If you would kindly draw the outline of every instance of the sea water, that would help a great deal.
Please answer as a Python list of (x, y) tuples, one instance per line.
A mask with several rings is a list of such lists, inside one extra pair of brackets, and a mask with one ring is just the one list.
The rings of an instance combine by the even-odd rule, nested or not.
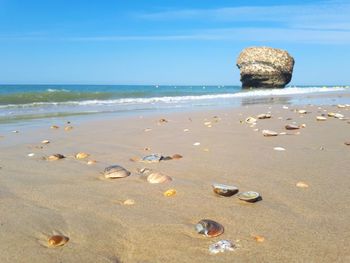
[[(133, 112), (174, 110), (204, 107), (235, 107), (253, 104), (281, 104), (285, 105), (301, 103), (305, 104), (309, 103), (320, 104), (350, 103), (349, 97), (341, 97), (336, 94), (350, 93), (350, 88), (345, 86), (335, 87), (304, 86), (300, 87), (287, 87), (283, 89), (259, 89), (243, 90), (238, 86), (187, 86), (121, 85), (0, 85), (0, 123), (65, 116), (104, 113), (124, 114)], [(325, 93), (328, 96), (320, 96)], [(310, 95), (321, 95), (314, 97)]]

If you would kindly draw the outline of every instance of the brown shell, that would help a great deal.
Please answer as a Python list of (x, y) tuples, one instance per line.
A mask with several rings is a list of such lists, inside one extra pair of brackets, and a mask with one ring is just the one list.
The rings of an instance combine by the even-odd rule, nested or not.
[(57, 247), (65, 245), (69, 240), (69, 238), (65, 236), (61, 235), (55, 235), (51, 236), (48, 240), (48, 243), (49, 247)]
[(172, 159), (179, 159), (183, 158), (183, 156), (179, 154), (174, 154), (172, 157)]
[(224, 227), (220, 224), (219, 223), (209, 219), (204, 219), (200, 221), (199, 221), (195, 227), (197, 232), (197, 233), (202, 234), (208, 237), (215, 237), (221, 235), (224, 231)]
[(291, 124), (287, 124), (285, 127), (285, 129), (290, 130), (295, 130), (301, 128), (297, 125)]
[(214, 184), (212, 185), (214, 193), (219, 194), (217, 195), (228, 197), (233, 195), (237, 193), (239, 190), (238, 188), (234, 186), (230, 186), (221, 184)]

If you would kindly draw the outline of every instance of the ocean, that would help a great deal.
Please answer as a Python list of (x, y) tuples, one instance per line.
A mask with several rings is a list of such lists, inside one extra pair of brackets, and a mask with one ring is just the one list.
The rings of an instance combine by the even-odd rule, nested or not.
[(0, 85), (0, 123), (27, 121), (46, 118), (105, 113), (123, 114), (144, 111), (182, 110), (182, 109), (206, 107), (236, 107), (253, 104), (281, 104), (285, 105), (296, 104), (327, 104), (350, 103), (349, 97), (337, 96), (341, 93), (350, 93), (350, 88), (346, 86), (330, 87), (311, 86), (289, 87), (282, 89), (266, 89), (242, 90), (240, 86), (178, 86), (130, 85)]

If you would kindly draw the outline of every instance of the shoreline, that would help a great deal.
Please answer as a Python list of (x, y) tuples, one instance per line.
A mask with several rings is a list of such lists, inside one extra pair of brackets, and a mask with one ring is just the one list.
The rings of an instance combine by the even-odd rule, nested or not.
[(214, 100), (211, 104), (188, 103), (183, 105), (170, 105), (164, 109), (162, 105), (150, 109), (118, 110), (102, 112), (62, 112), (52, 113), (48, 115), (43, 114), (43, 117), (38, 117), (28, 115), (18, 116), (14, 116), (15, 120), (11, 116), (0, 118), (0, 132), (5, 125), (15, 129), (17, 125), (29, 126), (33, 125), (38, 126), (48, 121), (59, 122), (66, 120), (81, 121), (85, 121), (101, 119), (133, 117), (141, 114), (147, 116), (160, 114), (160, 112), (168, 114), (180, 112), (184, 113), (217, 110), (227, 110), (256, 105), (260, 106), (279, 105), (285, 105), (293, 107), (311, 105), (328, 106), (348, 103), (350, 99), (349, 89), (345, 91), (337, 91), (322, 93), (322, 92), (306, 94), (283, 95), (273, 96), (255, 96), (243, 98), (228, 99), (222, 100), (222, 102)]
[[(340, 112), (349, 118), (350, 108), (338, 108), (334, 106), (290, 106), (287, 110), (280, 105), (250, 105), (238, 108), (154, 114), (121, 118), (113, 117), (82, 121), (71, 119), (72, 130), (64, 131), (65, 122), (49, 122), (30, 129), (8, 134), (1, 138), (0, 165), (0, 206), (3, 214), (1, 225), (3, 234), (0, 238), (0, 261), (53, 262), (165, 262), (294, 262), (343, 262), (350, 257), (347, 241), (350, 230), (346, 220), (350, 215), (345, 200), (349, 200), (349, 146), (343, 145), (349, 138), (350, 121), (329, 118), (325, 121), (316, 121), (316, 116), (330, 112)], [(240, 201), (235, 197), (218, 197), (212, 193), (211, 183), (220, 183), (237, 186), (241, 192), (251, 190), (259, 192), (263, 199), (257, 203), (249, 204)], [(224, 235), (214, 238), (203, 237), (195, 232), (194, 225), (203, 218), (214, 219), (225, 227)], [(135, 171), (143, 167), (154, 169), (172, 177), (173, 182), (157, 185), (148, 184)], [(152, 153), (160, 153), (166, 155), (181, 154), (183, 159), (150, 164), (131, 162), (130, 158), (143, 156)], [(101, 177), (101, 173), (105, 167), (113, 164), (121, 165), (133, 173), (129, 177), (110, 181)], [(208, 246), (222, 239), (229, 239), (237, 245), (238, 249), (215, 255), (209, 255)], [(42, 245), (52, 233), (60, 233), (70, 237), (69, 242), (63, 247), (51, 249)], [(258, 120), (254, 127), (244, 122), (247, 117), (270, 112), (272, 119)], [(78, 152), (86, 152), (98, 163), (88, 166), (85, 160), (76, 160), (73, 155)], [(266, 138), (260, 133), (264, 128), (292, 134)], [(294, 121), (307, 126), (296, 131), (286, 131), (283, 126)], [(66, 159), (50, 162), (41, 158), (56, 153), (65, 154)], [(163, 192), (172, 187), (178, 192), (172, 197), (164, 197)], [(307, 183), (309, 188), (300, 188), (295, 185), (300, 181)], [(135, 200), (135, 205), (121, 205), (127, 199)], [(264, 242), (258, 242), (253, 238), (258, 235), (265, 238)], [(300, 114), (293, 109), (305, 109), (309, 114)], [(274, 151), (273, 147), (284, 147), (286, 151)], [(60, 129), (50, 129), (50, 125), (59, 125)], [(50, 144), (43, 145), (39, 142), (48, 139)], [(27, 153), (35, 153), (34, 157), (28, 157)], [(159, 122), (163, 117), (167, 122)]]

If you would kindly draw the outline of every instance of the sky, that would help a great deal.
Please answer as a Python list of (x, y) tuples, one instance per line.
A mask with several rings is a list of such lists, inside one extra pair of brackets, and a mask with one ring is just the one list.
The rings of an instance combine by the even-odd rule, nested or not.
[(253, 46), (268, 46), (286, 50), (296, 59), (291, 85), (350, 85), (350, 0), (318, 1), (307, 0), (301, 1), (252, 0), (248, 1), (203, 0), (199, 1), (181, 0), (48, 0), (0, 0), (0, 84), (115, 84), (186, 85), (240, 85), (239, 71), (236, 65), (236, 59), (243, 48)]

